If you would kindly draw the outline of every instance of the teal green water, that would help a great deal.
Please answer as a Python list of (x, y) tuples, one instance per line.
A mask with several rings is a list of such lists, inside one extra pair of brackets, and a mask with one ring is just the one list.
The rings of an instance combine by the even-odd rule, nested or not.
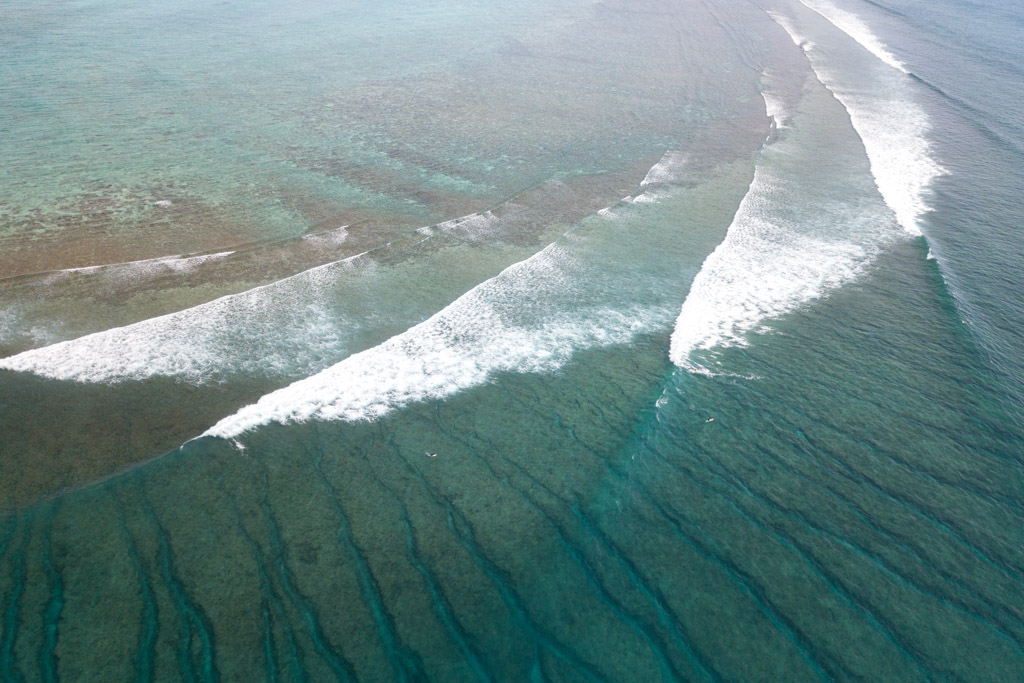
[[(561, 3), (551, 6), (444, 3), (428, 8), (305, 3), (284, 14), (267, 6), (3, 5), (6, 67), (0, 125), (12, 163), (2, 170), (6, 279), (0, 279), (0, 492), (0, 680), (1019, 680), (1024, 677), (1024, 436), (1016, 234), (1024, 131), (1005, 105), (1017, 97), (999, 81), (1024, 75), (1013, 46), (1024, 20), (1009, 4), (980, 4), (975, 25), (960, 26), (954, 7), (807, 1), (760, 6), (725, 3)], [(77, 262), (60, 255), (87, 218), (81, 196), (114, 201), (95, 244), (124, 243), (127, 256)], [(60, 97), (81, 97), (62, 134), (47, 112)], [(138, 117), (174, 100), (161, 140)], [(161, 183), (173, 174), (185, 192), (159, 207)], [(87, 129), (121, 161), (99, 166)], [(159, 150), (166, 164), (127, 152), (137, 144)], [(132, 125), (119, 125), (103, 103), (114, 99)], [(203, 232), (210, 225), (230, 226), (232, 243)], [(184, 221), (153, 220), (147, 212), (170, 208)], [(949, 54), (963, 78), (932, 66)]]

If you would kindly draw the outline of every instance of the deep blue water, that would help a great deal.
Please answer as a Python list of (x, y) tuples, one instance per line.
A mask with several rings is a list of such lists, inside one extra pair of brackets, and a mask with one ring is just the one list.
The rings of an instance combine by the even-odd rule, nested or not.
[(0, 327), (0, 680), (1021, 680), (1024, 676), (1024, 296), (1022, 253), (1024, 12), (1007, 2), (616, 2), (384, 4), (300, 2), (287, 9), (256, 4), (0, 2)]

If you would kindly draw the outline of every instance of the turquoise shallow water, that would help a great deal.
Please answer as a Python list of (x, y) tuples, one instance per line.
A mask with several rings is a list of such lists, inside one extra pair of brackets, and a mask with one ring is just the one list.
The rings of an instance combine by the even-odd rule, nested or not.
[[(482, 3), (444, 3), (428, 9), (307, 4), (284, 16), (255, 6), (48, 5), (38, 11), (8, 2), (18, 58), (0, 97), (53, 101), (59, 86), (85, 101), (66, 115), (122, 154), (141, 140), (175, 161), (192, 199), (171, 199), (181, 225), (118, 209), (101, 220), (109, 239), (146, 245), (130, 258), (218, 256), (74, 270), (53, 250), (1, 281), (0, 467), (0, 679), (14, 680), (1021, 680), (1024, 672), (1024, 454), (1017, 230), (1022, 136), (999, 80), (1023, 72), (1011, 46), (1024, 23), (1015, 8), (990, 2), (965, 26), (934, 5), (808, 1), (759, 6), (724, 3), (572, 3), (505, 10)], [(45, 149), (28, 134), (4, 138), (19, 162), (4, 169), (6, 264), (69, 242), (80, 182), (110, 199), (128, 185), (155, 188), (167, 167), (143, 158), (102, 166), (80, 160), (98, 152), (39, 112), (4, 110), (2, 124), (52, 140)], [(122, 86), (130, 72), (138, 99), (189, 101), (163, 143), (137, 123), (120, 130), (99, 104), (115, 95), (83, 88), (80, 77)], [(212, 220), (231, 227), (233, 243), (193, 239)], [(287, 209), (286, 196), (316, 203), (322, 226)], [(80, 68), (65, 82), (51, 66), (56, 52)], [(155, 66), (148, 72), (112, 56), (131, 53)], [(80, 165), (47, 167), (48, 148)], [(180, 134), (205, 127), (205, 142), (194, 148)]]

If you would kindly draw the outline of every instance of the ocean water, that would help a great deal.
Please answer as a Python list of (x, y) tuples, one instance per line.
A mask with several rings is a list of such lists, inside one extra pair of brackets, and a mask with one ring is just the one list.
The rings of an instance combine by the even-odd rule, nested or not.
[(139, 3), (0, 0), (0, 680), (1021, 680), (1024, 676), (1024, 248), (1023, 13), (1014, 3), (897, 0), (612, 1), (384, 3)]

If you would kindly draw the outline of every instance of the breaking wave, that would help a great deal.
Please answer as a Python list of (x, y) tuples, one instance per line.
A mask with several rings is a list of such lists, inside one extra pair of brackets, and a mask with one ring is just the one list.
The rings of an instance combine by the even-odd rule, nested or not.
[(775, 12), (769, 15), (787, 31), (794, 42), (803, 49), (817, 77), (844, 106), (866, 150), (874, 179), (882, 196), (906, 231), (913, 236), (922, 236), (921, 218), (929, 209), (926, 201), (928, 189), (934, 181), (945, 172), (933, 156), (928, 138), (931, 128), (927, 115), (913, 100), (910, 77), (903, 66), (881, 47), (880, 43), (860, 20), (823, 2), (804, 2), (807, 6), (819, 13), (884, 63), (897, 70), (870, 69), (862, 74), (848, 68), (841, 70), (818, 48), (799, 32), (791, 20)]
[(571, 284), (579, 281), (579, 270), (584, 267), (573, 255), (571, 246), (555, 244), (473, 289), (433, 317), (378, 346), (353, 355), (326, 370), (262, 397), (259, 401), (218, 422), (203, 435), (231, 438), (264, 424), (315, 419), (372, 420), (417, 400), (439, 399), (484, 382), (499, 372), (541, 372), (555, 370), (581, 349), (624, 342), (665, 319), (657, 310), (639, 308), (619, 310), (599, 305), (571, 306), (575, 294), (587, 296)]
[(836, 27), (851, 37), (884, 63), (904, 73), (909, 72), (903, 63), (896, 58), (858, 16), (822, 0), (800, 0), (802, 4), (821, 15)]
[[(779, 111), (779, 99), (769, 94), (765, 105), (779, 120), (795, 122), (781, 131), (778, 140), (762, 149), (753, 180), (720, 246), (705, 260), (680, 311), (670, 343), (670, 358), (675, 364), (692, 372), (714, 373), (714, 348), (746, 345), (748, 333), (766, 331), (766, 322), (795, 310), (859, 276), (881, 248), (902, 234), (879, 197), (869, 175), (863, 149), (852, 129), (845, 135), (835, 132), (834, 123), (844, 112), (820, 84), (804, 95), (801, 113)], [(821, 153), (824, 144), (829, 148), (827, 156)]]

